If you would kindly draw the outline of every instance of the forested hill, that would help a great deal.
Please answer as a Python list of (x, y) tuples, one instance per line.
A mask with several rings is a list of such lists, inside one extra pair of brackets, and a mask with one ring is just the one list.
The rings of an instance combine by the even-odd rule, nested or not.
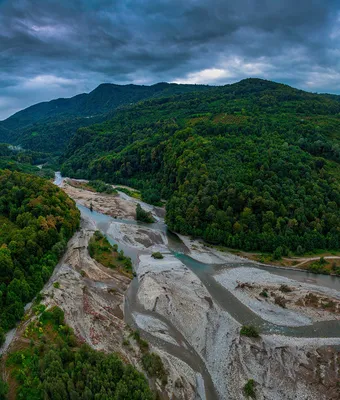
[(7, 330), (14, 327), (16, 323), (24, 314), (24, 306), (40, 291), (51, 275), (70, 238), (78, 226), (80, 217), (79, 212), (74, 203), (64, 192), (46, 180), (26, 174), (0, 170), (0, 345), (3, 339), (2, 330)]
[(170, 228), (181, 233), (201, 236), (213, 243), (221, 243), (231, 247), (274, 252), (284, 254), (289, 250), (297, 253), (318, 248), (339, 249), (340, 211), (339, 179), (340, 175), (340, 104), (337, 97), (307, 93), (287, 86), (257, 79), (247, 79), (236, 84), (213, 88), (208, 91), (178, 95), (167, 99), (148, 100), (120, 111), (109, 121), (80, 129), (70, 142), (64, 158), (63, 171), (65, 175), (131, 185), (141, 189), (145, 200), (156, 203), (162, 198), (167, 200), (167, 222)]
[(25, 148), (34, 150), (55, 152), (62, 150), (72, 135), (78, 128), (102, 121), (108, 118), (106, 114), (112, 112), (119, 107), (149, 98), (169, 96), (179, 93), (208, 90), (209, 86), (201, 85), (182, 85), (162, 83), (150, 86), (128, 85), (102, 84), (88, 94), (82, 94), (69, 98), (62, 98), (37, 104), (27, 108), (0, 122), (0, 142), (20, 145)]

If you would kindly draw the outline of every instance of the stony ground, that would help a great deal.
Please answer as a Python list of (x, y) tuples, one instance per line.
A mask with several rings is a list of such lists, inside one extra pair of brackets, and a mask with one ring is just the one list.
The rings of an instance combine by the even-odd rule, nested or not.
[(267, 321), (283, 326), (297, 326), (310, 325), (314, 322), (332, 320), (340, 320), (340, 292), (330, 289), (304, 283), (300, 283), (291, 279), (274, 275), (260, 269), (248, 267), (237, 267), (239, 268), (226, 269), (215, 276), (216, 281), (226, 288), (253, 311)]
[[(130, 247), (139, 254), (137, 269), (138, 280), (137, 291), (130, 299), (130, 282), (128, 278), (95, 262), (87, 253), (87, 243), (96, 227), (91, 221), (83, 219), (81, 228), (69, 243), (68, 250), (56, 269), (52, 278), (44, 290), (46, 304), (56, 304), (64, 309), (67, 323), (72, 326), (79, 337), (98, 350), (118, 352), (125, 359), (140, 368), (140, 348), (129, 336), (131, 332), (124, 319), (124, 302), (131, 301), (131, 317), (149, 343), (152, 350), (160, 355), (169, 374), (168, 385), (164, 388), (158, 386), (164, 398), (183, 399), (205, 399), (246, 400), (243, 388), (248, 379), (255, 379), (256, 398), (262, 400), (331, 400), (339, 399), (338, 387), (340, 355), (334, 346), (340, 344), (340, 339), (300, 339), (274, 335), (264, 335), (256, 339), (240, 336), (240, 324), (223, 309), (202, 283), (199, 277), (169, 252), (167, 238), (162, 232), (142, 227), (112, 222), (107, 231), (117, 242)], [(184, 237), (189, 255), (204, 263), (240, 265), (235, 270), (233, 278), (217, 278), (229, 290), (236, 295), (236, 290), (244, 294), (238, 298), (252, 309), (261, 287), (266, 284), (268, 290), (277, 293), (282, 282), (272, 275), (250, 279), (254, 274), (250, 271), (242, 270), (243, 259), (213, 249)], [(133, 219), (136, 202), (127, 196), (102, 195), (74, 188), (66, 184), (64, 190), (78, 202), (88, 207), (92, 202), (94, 210), (120, 218)], [(305, 305), (297, 304), (306, 290), (297, 285), (293, 291), (285, 294), (295, 306), (290, 311), (310, 320), (315, 315), (300, 312)], [(150, 254), (158, 250), (164, 253), (164, 259), (156, 260)], [(150, 206), (150, 210), (162, 221), (162, 212)], [(253, 287), (235, 287), (250, 280)], [(328, 289), (318, 295), (325, 296), (329, 293)], [(129, 339), (128, 347), (122, 343)]]

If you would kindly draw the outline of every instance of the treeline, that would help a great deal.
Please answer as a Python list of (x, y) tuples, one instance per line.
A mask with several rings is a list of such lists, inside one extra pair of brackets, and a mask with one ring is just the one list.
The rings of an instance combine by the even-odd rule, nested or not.
[(130, 185), (141, 190), (143, 199), (148, 198), (157, 203), (162, 198), (167, 199), (167, 222), (170, 228), (181, 233), (203, 237), (209, 242), (247, 250), (260, 250), (285, 255), (290, 251), (301, 253), (318, 249), (339, 249), (340, 205), (339, 184), (340, 102), (326, 96), (311, 94), (267, 81), (248, 79), (235, 84), (200, 93), (182, 95), (165, 99), (150, 100), (120, 112), (110, 121), (82, 129), (72, 138), (64, 157), (62, 170), (64, 175)]
[(54, 268), (65, 249), (67, 242), (79, 225), (80, 215), (73, 201), (62, 191), (46, 180), (22, 173), (5, 170), (0, 172), (0, 327), (7, 330), (15, 326), (17, 320), (23, 316), (25, 304), (29, 302), (42, 288), (51, 275)]

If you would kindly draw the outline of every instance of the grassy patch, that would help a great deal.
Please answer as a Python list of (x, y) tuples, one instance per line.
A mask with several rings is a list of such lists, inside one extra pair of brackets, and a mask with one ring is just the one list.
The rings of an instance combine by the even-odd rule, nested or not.
[(125, 256), (123, 250), (119, 251), (116, 244), (112, 246), (101, 232), (96, 231), (90, 240), (88, 246), (88, 250), (92, 258), (104, 266), (108, 268), (117, 269), (132, 278), (132, 265), (131, 258)]
[(302, 267), (310, 272), (321, 274), (332, 275), (340, 276), (340, 259), (328, 260), (323, 257), (320, 257), (320, 259), (316, 261), (309, 262), (302, 266)]
[(124, 193), (133, 198), (141, 200), (141, 194), (140, 192), (136, 190), (132, 190), (125, 187), (116, 187), (116, 190)]

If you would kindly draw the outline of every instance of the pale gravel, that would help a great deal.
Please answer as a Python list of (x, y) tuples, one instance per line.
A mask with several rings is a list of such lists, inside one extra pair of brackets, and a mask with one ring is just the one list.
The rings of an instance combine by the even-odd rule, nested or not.
[(134, 248), (138, 250), (147, 250), (151, 252), (158, 250), (168, 251), (167, 244), (168, 243), (166, 235), (163, 232), (154, 230), (147, 227), (141, 227), (137, 225), (127, 224), (112, 221), (107, 231), (107, 234), (120, 243)]
[(143, 330), (165, 341), (175, 345), (180, 346), (180, 344), (172, 337), (168, 331), (168, 327), (165, 323), (154, 317), (147, 315), (134, 312), (132, 315), (138, 327)]
[(301, 294), (302, 292), (306, 294), (310, 291), (340, 299), (340, 293), (335, 290), (314, 285), (302, 283), (255, 268), (247, 267), (238, 267), (231, 269), (226, 269), (214, 276), (215, 280), (228, 290), (239, 300), (263, 319), (276, 325), (293, 327), (310, 325), (317, 321), (338, 319), (338, 315), (325, 311), (322, 313), (318, 310), (311, 308), (293, 306), (294, 310), (281, 307), (255, 295), (254, 293), (249, 293), (249, 290), (245, 289), (236, 288), (239, 283), (248, 283), (263, 286), (278, 285), (285, 284), (293, 288), (296, 288), (296, 292)]
[[(165, 387), (169, 398), (174, 398), (190, 400), (205, 400), (204, 385), (201, 375), (197, 373), (186, 363), (165, 351), (153, 346), (152, 351), (156, 353), (161, 357), (168, 374), (168, 385)], [(178, 388), (175, 383), (178, 379), (184, 387)], [(203, 396), (201, 392), (203, 388)], [(162, 390), (161, 386), (159, 390)], [(199, 385), (197, 384), (199, 380)]]
[(249, 260), (246, 260), (240, 257), (227, 252), (223, 252), (213, 248), (207, 246), (199, 240), (194, 239), (190, 239), (190, 237), (178, 234), (178, 235), (183, 242), (185, 244), (189, 251), (188, 255), (195, 260), (202, 263), (209, 264), (217, 264), (236, 263), (240, 264), (245, 262), (249, 262)]

